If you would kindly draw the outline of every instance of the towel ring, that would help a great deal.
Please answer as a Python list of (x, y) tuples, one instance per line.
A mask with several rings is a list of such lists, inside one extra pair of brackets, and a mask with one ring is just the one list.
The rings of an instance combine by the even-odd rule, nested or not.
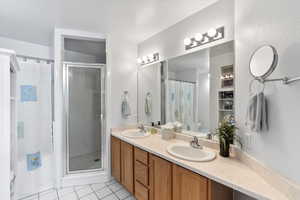
[(250, 95), (253, 94), (252, 89), (252, 87), (255, 82), (256, 81), (262, 85), (262, 88), (260, 92), (264, 92), (265, 87), (265, 83), (257, 79), (253, 79), (253, 81), (252, 79), (249, 85), (249, 93)]

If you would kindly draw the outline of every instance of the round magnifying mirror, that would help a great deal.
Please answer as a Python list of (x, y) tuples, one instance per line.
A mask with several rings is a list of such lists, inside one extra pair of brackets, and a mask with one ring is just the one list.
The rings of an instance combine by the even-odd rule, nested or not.
[(256, 50), (252, 55), (250, 61), (249, 67), (250, 69), (250, 73), (256, 78), (261, 79), (265, 79), (273, 72), (277, 65), (278, 59), (278, 55), (276, 49), (272, 46), (268, 45), (264, 45)]

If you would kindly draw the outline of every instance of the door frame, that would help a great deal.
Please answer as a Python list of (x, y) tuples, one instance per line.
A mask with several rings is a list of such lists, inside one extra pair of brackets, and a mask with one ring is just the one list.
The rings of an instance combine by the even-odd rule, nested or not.
[[(110, 41), (105, 34), (78, 30), (55, 28), (54, 35), (54, 99), (54, 148), (56, 176), (55, 179), (56, 181), (54, 187), (58, 188), (83, 184), (89, 184), (99, 182), (104, 182), (110, 180), (110, 154), (109, 150), (110, 148), (109, 137), (111, 124), (110, 120), (111, 90), (110, 92), (111, 84), (111, 66), (110, 62), (111, 58), (110, 54), (111, 50)], [(68, 38), (92, 41), (106, 41), (106, 74), (105, 103), (106, 101), (105, 109), (106, 113), (105, 114), (106, 121), (105, 128), (105, 149), (106, 155), (104, 155), (103, 166), (104, 170), (95, 172), (76, 174), (65, 176), (64, 170), (66, 163), (64, 162), (65, 154), (65, 147), (64, 135), (65, 131), (64, 112), (63, 82), (64, 42), (64, 38)]]

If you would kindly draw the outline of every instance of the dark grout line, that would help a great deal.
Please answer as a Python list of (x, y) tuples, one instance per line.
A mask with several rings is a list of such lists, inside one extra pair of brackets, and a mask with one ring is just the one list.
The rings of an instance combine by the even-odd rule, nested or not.
[(57, 195), (57, 199), (60, 200), (60, 198), (58, 194), (58, 190), (56, 188), (55, 190)]
[[(112, 193), (115, 197), (116, 196), (117, 199), (120, 200), (121, 200), (115, 193), (111, 188), (107, 187)], [(118, 189), (116, 192), (119, 191)], [(112, 184), (111, 183), (111, 185), (112, 185)]]
[(75, 188), (75, 186), (72, 186), (74, 192), (77, 197), (78, 200), (80, 200), (79, 196)]

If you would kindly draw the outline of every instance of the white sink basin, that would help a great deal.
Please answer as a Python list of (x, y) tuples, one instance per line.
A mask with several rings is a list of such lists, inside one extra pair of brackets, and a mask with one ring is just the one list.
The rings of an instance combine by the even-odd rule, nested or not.
[(211, 151), (201, 149), (197, 149), (193, 148), (188, 144), (172, 144), (167, 147), (167, 151), (172, 155), (178, 158), (189, 161), (200, 162), (208, 161), (212, 160), (216, 157), (216, 153)]
[(126, 130), (121, 133), (124, 136), (130, 138), (141, 138), (149, 136), (151, 134), (148, 132), (143, 132), (139, 129), (129, 129), (131, 130)]

